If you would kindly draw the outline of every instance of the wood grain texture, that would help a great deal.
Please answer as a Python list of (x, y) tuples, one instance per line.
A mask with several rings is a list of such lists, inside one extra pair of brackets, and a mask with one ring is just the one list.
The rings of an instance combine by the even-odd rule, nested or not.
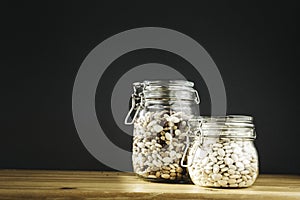
[(174, 184), (152, 183), (141, 180), (132, 173), (116, 172), (64, 171), (19, 170), (0, 170), (0, 200), (7, 200), (16, 199), (67, 200), (71, 199), (82, 200), (111, 199), (265, 199), (269, 200), (274, 199), (295, 199), (300, 200), (300, 176), (296, 175), (260, 175), (254, 185), (250, 188), (238, 189), (219, 189), (199, 187), (191, 184)]

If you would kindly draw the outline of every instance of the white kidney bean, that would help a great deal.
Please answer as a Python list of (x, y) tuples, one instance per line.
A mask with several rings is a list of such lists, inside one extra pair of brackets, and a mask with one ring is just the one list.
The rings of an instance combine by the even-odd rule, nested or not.
[[(188, 159), (189, 166), (188, 168), (191, 179), (196, 185), (214, 187), (248, 187), (252, 185), (256, 179), (258, 174), (258, 159), (256, 151), (252, 141), (223, 138), (205, 138), (200, 148), (199, 141), (195, 141), (189, 152)], [(204, 158), (203, 155), (207, 155)], [(223, 160), (221, 162), (217, 160)]]
[(194, 116), (184, 114), (183, 112), (166, 111), (160, 111), (158, 112), (147, 112), (137, 118), (134, 124), (133, 153), (132, 157), (134, 170), (137, 174), (145, 178), (151, 179), (178, 180), (187, 180), (188, 178), (187, 170), (179, 165), (184, 151), (186, 144), (187, 121)]

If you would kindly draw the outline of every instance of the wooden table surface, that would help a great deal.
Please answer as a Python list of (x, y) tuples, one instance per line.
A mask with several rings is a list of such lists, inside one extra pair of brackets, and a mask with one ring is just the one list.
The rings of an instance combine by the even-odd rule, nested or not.
[(19, 170), (0, 170), (0, 200), (21, 199), (45, 199), (50, 200), (79, 199), (88, 199), (92, 200), (99, 199), (265, 199), (269, 200), (274, 199), (296, 199), (300, 200), (300, 175), (260, 175), (254, 185), (250, 188), (238, 189), (219, 189), (199, 187), (191, 184), (174, 184), (152, 183), (141, 180), (132, 173), (116, 172), (64, 171)]

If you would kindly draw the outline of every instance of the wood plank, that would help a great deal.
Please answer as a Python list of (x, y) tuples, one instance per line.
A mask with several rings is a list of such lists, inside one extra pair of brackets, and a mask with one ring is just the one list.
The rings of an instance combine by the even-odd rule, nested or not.
[(32, 170), (0, 170), (0, 199), (6, 200), (17, 199), (43, 199), (52, 200), (57, 199), (61, 200), (68, 199), (82, 199), (86, 200), (97, 199), (190, 199), (259, 199), (300, 199), (300, 175), (260, 175), (254, 185), (250, 188), (238, 189), (220, 189), (199, 187), (191, 184), (175, 184), (153, 183), (147, 182), (140, 179), (132, 173), (118, 172), (77, 171), (54, 171)]

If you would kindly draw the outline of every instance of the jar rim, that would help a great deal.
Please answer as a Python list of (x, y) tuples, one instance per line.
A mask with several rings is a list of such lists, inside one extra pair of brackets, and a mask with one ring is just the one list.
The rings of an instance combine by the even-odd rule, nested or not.
[(255, 139), (256, 137), (255, 129), (252, 116), (240, 115), (229, 115), (225, 116), (199, 116), (189, 120), (189, 124), (191, 132), (196, 131), (200, 131), (201, 136), (206, 137), (225, 137), (244, 138)]
[(192, 121), (199, 121), (209, 123), (238, 123), (253, 124), (253, 118), (252, 116), (244, 115), (227, 115), (225, 116), (199, 116), (195, 117), (192, 119), (189, 120)]

